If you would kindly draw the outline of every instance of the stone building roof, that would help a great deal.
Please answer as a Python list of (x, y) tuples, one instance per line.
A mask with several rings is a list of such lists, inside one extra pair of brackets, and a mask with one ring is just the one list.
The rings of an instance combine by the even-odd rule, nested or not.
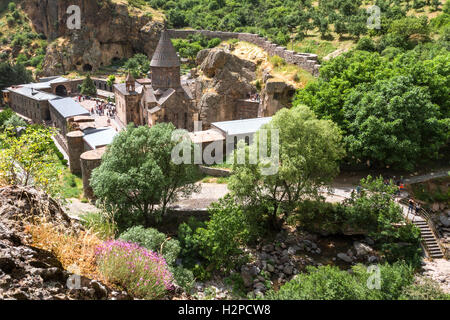
[(143, 86), (136, 82), (135, 84), (136, 86), (135, 88), (135, 92), (128, 92), (127, 90), (126, 83), (124, 83), (114, 84), (114, 88), (118, 91), (123, 95), (132, 95), (137, 94), (142, 92), (142, 88)]
[(263, 125), (269, 123), (273, 117), (264, 117), (262, 118), (256, 118), (248, 119), (236, 120), (217, 122), (211, 123), (211, 126), (220, 130), (228, 136), (240, 135), (247, 134), (252, 134), (257, 132)]
[(175, 49), (170, 39), (170, 37), (167, 31), (163, 31), (160, 38), (159, 42), (152, 58), (150, 66), (153, 67), (180, 67), (180, 61)]
[(89, 112), (78, 103), (76, 102), (71, 98), (61, 98), (59, 99), (55, 99), (48, 101), (51, 105), (63, 118), (67, 118), (75, 116), (84, 115), (89, 115)]

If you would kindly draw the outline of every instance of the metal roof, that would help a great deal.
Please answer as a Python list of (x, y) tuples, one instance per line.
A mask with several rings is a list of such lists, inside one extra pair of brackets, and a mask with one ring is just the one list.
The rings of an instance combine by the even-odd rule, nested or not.
[(57, 99), (54, 99), (49, 101), (49, 102), (57, 112), (65, 118), (68, 118), (74, 116), (85, 115), (89, 115), (89, 112), (78, 103), (76, 102), (71, 98), (61, 98)]
[(8, 90), (27, 97), (33, 99), (37, 101), (49, 100), (53, 99), (58, 98), (58, 96), (45, 92), (36, 90), (35, 88), (28, 87), (21, 85), (19, 86), (15, 86), (8, 88)]
[(150, 66), (153, 67), (180, 67), (180, 61), (175, 49), (170, 39), (170, 37), (167, 31), (162, 31), (160, 39), (156, 49), (152, 58)]
[(84, 131), (85, 135), (83, 139), (92, 149), (97, 149), (98, 147), (102, 147), (111, 144), (114, 138), (117, 133), (115, 130), (109, 127), (104, 127), (106, 128), (94, 129), (89, 129)]
[(246, 134), (250, 134), (254, 133), (259, 130), (261, 126), (271, 121), (272, 117), (265, 117), (263, 118), (257, 118), (238, 120), (227, 121), (211, 123), (211, 127), (212, 126), (217, 128), (225, 133), (230, 136)]

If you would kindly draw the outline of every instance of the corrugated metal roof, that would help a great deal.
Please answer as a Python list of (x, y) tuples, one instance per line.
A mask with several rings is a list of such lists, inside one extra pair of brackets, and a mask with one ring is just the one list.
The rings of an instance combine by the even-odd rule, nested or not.
[(30, 87), (20, 86), (16, 86), (8, 88), (8, 90), (22, 95), (33, 99), (38, 101), (47, 100), (58, 98), (58, 96), (48, 93), (36, 90), (36, 89)]
[(272, 117), (265, 117), (263, 118), (257, 118), (237, 120), (219, 122), (211, 123), (212, 126), (217, 128), (221, 130), (228, 135), (234, 136), (235, 135), (249, 134), (254, 133), (259, 130), (261, 126), (271, 121)]
[(117, 133), (115, 130), (109, 127), (104, 128), (96, 129), (91, 129), (84, 131), (85, 135), (83, 139), (92, 149), (97, 149), (98, 147), (102, 147), (111, 144), (114, 138)]
[(180, 61), (178, 57), (175, 49), (170, 39), (168, 32), (164, 31), (162, 33), (156, 49), (152, 58), (150, 66), (153, 67), (180, 67)]
[(57, 112), (63, 116), (64, 118), (68, 118), (74, 116), (85, 115), (89, 115), (89, 112), (78, 103), (76, 102), (71, 98), (60, 98), (58, 99), (54, 99), (49, 101), (49, 102)]

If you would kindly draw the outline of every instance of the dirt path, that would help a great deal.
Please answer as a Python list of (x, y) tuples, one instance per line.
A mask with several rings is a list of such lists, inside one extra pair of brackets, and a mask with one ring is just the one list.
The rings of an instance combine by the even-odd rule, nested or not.
[(73, 199), (68, 199), (68, 203), (64, 206), (65, 212), (71, 217), (75, 218), (76, 219), (80, 217), (78, 216), (88, 213), (98, 212), (101, 210), (94, 205), (89, 203), (84, 203), (79, 200), (80, 199), (71, 198)]

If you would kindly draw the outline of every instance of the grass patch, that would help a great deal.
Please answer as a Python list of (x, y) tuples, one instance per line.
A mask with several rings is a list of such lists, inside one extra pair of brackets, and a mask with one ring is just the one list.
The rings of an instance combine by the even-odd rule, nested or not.
[(336, 50), (337, 48), (331, 41), (312, 39), (305, 39), (304, 41), (298, 42), (294, 44), (294, 51), (305, 53), (308, 53), (317, 54), (319, 58), (320, 59), (324, 57), (330, 53)]
[(87, 213), (80, 216), (81, 221), (82, 225), (94, 233), (100, 238), (104, 240), (110, 239), (114, 239), (117, 232), (117, 227), (113, 219), (109, 217), (103, 213), (97, 212)]
[(95, 279), (103, 280), (100, 275), (97, 269), (95, 253), (95, 248), (101, 244), (101, 240), (93, 233), (83, 231), (71, 234), (66, 232), (62, 232), (52, 224), (44, 221), (38, 221), (25, 227), (25, 232), (29, 233), (32, 237), (31, 245), (38, 248), (48, 251), (54, 254), (66, 270), (73, 270), (74, 266), (78, 268), (80, 275)]
[(220, 177), (206, 176), (200, 181), (203, 183), (212, 183), (223, 184), (227, 184), (229, 181), (229, 177)]
[(60, 185), (61, 185), (60, 190), (61, 194), (63, 198), (68, 199), (73, 198), (80, 199), (83, 194), (83, 186), (82, 179), (81, 175), (75, 175), (71, 173), (68, 167), (64, 167)]

